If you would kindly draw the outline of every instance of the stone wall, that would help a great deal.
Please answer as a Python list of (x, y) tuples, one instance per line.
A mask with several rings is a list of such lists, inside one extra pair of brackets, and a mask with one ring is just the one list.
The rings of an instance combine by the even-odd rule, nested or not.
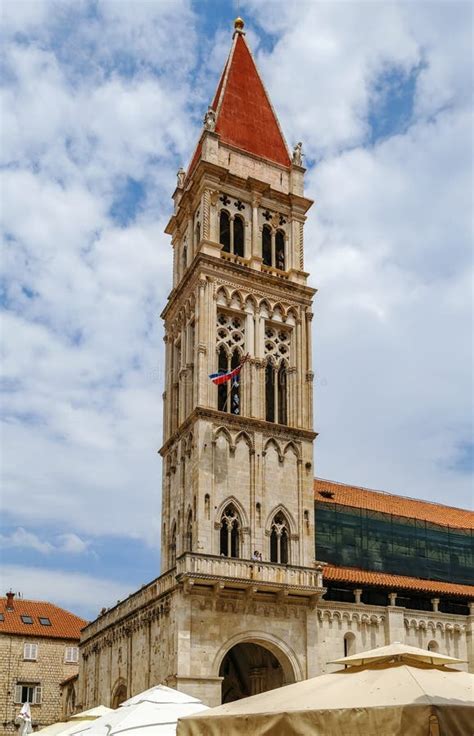
[[(129, 602), (112, 610), (110, 620), (106, 614), (85, 630), (82, 648), (84, 655), (81, 676), (83, 686), (83, 708), (100, 704), (111, 705), (117, 686), (126, 685), (127, 697), (158, 683), (164, 683), (195, 696), (212, 706), (220, 704), (221, 684), (220, 667), (227, 652), (239, 642), (255, 643), (271, 651), (281, 663), (287, 683), (338, 669), (329, 662), (348, 654), (399, 641), (426, 648), (435, 642), (439, 651), (470, 662), (459, 666), (474, 672), (474, 661), (469, 653), (474, 617), (415, 611), (393, 606), (375, 606), (353, 603), (338, 603), (294, 595), (291, 588), (281, 586), (280, 592), (273, 595), (264, 592), (259, 584), (240, 590), (228, 588), (225, 580), (209, 573), (209, 580), (179, 583), (159, 599), (131, 612)], [(273, 568), (263, 566), (270, 581)], [(299, 568), (303, 580), (311, 571)], [(243, 574), (236, 567), (234, 582)], [(138, 594), (145, 600), (148, 593), (144, 590)], [(287, 573), (299, 571), (288, 567)], [(183, 576), (178, 570), (178, 580)]]
[[(61, 720), (62, 708), (60, 686), (61, 682), (78, 672), (78, 664), (65, 663), (65, 651), (67, 646), (77, 646), (78, 642), (74, 640), (49, 639), (4, 634), (0, 636), (0, 694), (1, 734), (7, 734), (15, 731), (14, 719), (21, 709), (21, 704), (15, 704), (15, 691), (17, 683), (28, 683), (41, 685), (41, 704), (31, 704), (32, 721), (36, 729)], [(37, 644), (37, 661), (28, 661), (24, 659), (24, 643)]]

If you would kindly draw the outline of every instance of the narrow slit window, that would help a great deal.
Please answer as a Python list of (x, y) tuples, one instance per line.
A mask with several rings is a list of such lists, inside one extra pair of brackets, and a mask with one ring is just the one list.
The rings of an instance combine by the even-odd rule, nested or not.
[(287, 373), (285, 364), (282, 362), (278, 374), (278, 419), (280, 424), (287, 425)]
[(285, 270), (285, 239), (284, 234), (281, 230), (277, 230), (275, 237), (275, 246), (276, 264), (276, 268), (280, 270)]
[(244, 257), (244, 223), (242, 217), (236, 216), (233, 223), (234, 231), (234, 254), (241, 257)]
[(229, 213), (225, 210), (221, 210), (220, 215), (220, 236), (219, 241), (222, 246), (222, 251), (230, 253), (230, 218)]
[(264, 225), (262, 232), (262, 254), (263, 264), (267, 266), (272, 266), (272, 243), (271, 230), (268, 225)]
[(268, 362), (266, 367), (265, 376), (265, 385), (266, 407), (266, 421), (271, 422), (275, 422), (275, 386), (274, 388), (275, 381), (274, 368), (271, 362)]

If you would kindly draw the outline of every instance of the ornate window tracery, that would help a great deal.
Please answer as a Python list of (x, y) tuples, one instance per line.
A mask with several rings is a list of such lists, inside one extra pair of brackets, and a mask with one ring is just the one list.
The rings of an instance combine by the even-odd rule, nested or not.
[(289, 534), (287, 522), (282, 512), (278, 512), (273, 519), (271, 527), (270, 540), (270, 561), (280, 564), (288, 564), (289, 560)]
[(269, 325), (265, 331), (265, 352), (267, 360), (265, 379), (266, 421), (282, 424), (288, 424), (288, 388), (287, 371), (290, 354), (291, 332), (273, 327)]
[(229, 504), (225, 509), (222, 515), (220, 526), (220, 554), (227, 557), (240, 557), (241, 527), (241, 523), (238, 513), (233, 504)]

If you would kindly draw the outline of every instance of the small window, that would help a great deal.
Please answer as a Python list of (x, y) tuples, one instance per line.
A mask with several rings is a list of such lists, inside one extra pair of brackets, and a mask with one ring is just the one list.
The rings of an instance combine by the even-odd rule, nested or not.
[(65, 662), (68, 663), (77, 663), (79, 658), (79, 652), (78, 647), (66, 647), (65, 654)]
[(3, 621), (4, 621), (4, 614), (2, 613), (0, 613), (0, 622)]
[(39, 621), (41, 625), (46, 626), (50, 626), (52, 625), (50, 619), (46, 617), (39, 617)]
[(38, 648), (37, 644), (31, 643), (25, 643), (24, 648), (23, 659), (25, 660), (36, 661), (37, 659)]
[(15, 703), (20, 704), (28, 703), (33, 705), (37, 705), (41, 704), (41, 698), (42, 690), (40, 684), (32, 683), (20, 683), (22, 682), (16, 684), (15, 693)]
[(21, 615), (21, 619), (24, 624), (28, 624), (29, 625), (33, 624), (33, 618), (30, 616), (25, 615)]

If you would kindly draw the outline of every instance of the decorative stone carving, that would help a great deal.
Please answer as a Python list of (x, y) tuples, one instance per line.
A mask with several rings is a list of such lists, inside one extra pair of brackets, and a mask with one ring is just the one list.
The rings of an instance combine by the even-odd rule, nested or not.
[(293, 155), (292, 160), (293, 164), (294, 164), (298, 166), (302, 166), (303, 164), (303, 158), (304, 154), (302, 152), (302, 142), (299, 142), (294, 146), (293, 151)]
[(184, 186), (186, 174), (185, 170), (181, 167), (180, 167), (177, 173), (177, 188), (181, 189), (185, 187)]
[(214, 110), (209, 106), (203, 121), (205, 130), (213, 132), (215, 131), (216, 121), (216, 114)]

